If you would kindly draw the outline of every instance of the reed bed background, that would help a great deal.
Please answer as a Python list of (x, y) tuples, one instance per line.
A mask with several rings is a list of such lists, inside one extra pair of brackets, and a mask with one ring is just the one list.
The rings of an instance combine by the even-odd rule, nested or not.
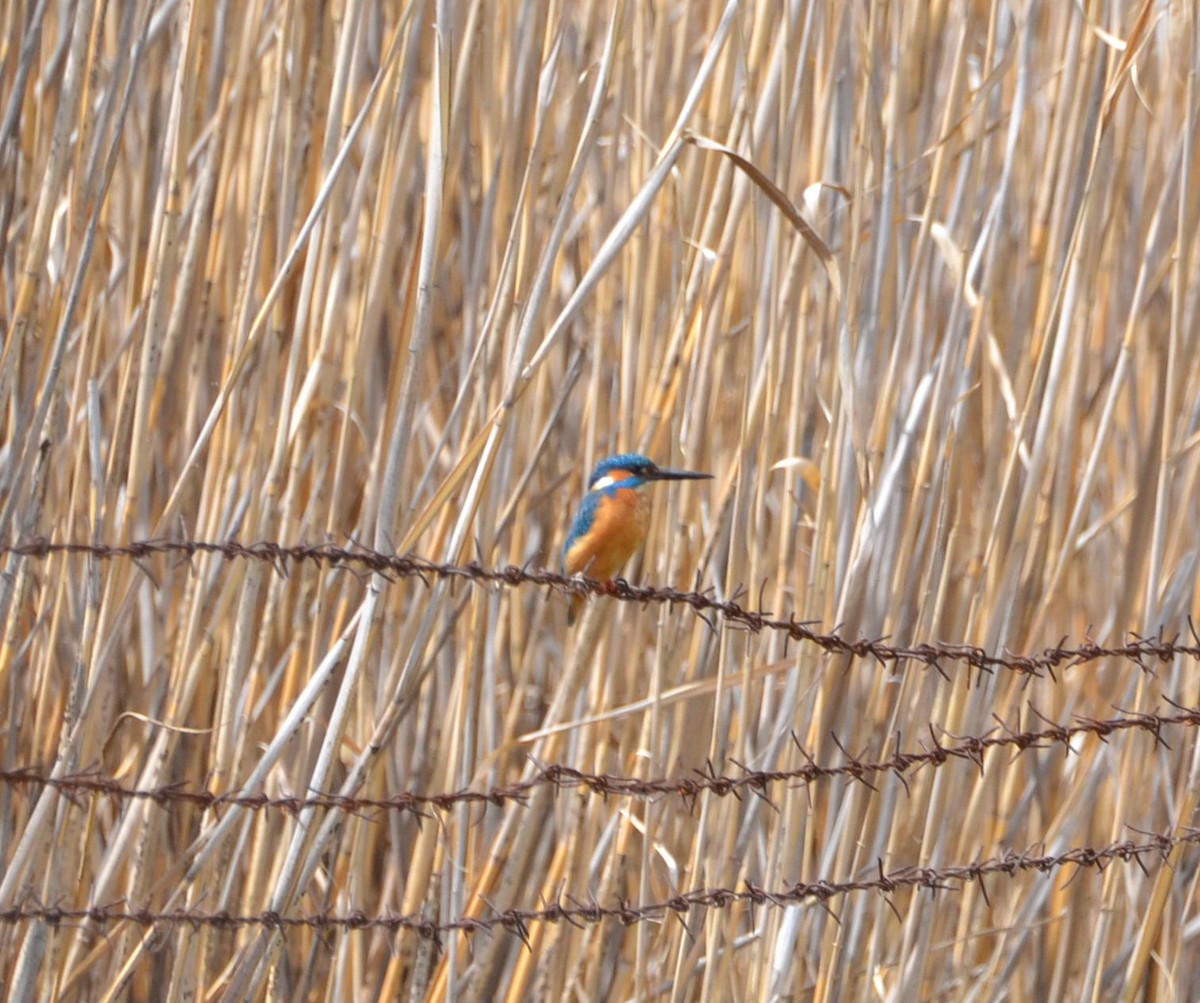
[[(3, 299), (0, 647), (0, 977), (8, 1000), (278, 1000), (1194, 1000), (1200, 996), (1195, 822), (1200, 684), (1189, 617), (1197, 612), (1199, 455), (1197, 93), (1200, 23), (1194, 4), (1176, 2), (655, 3), (11, 1), (0, 9), (0, 262)], [(697, 592), (689, 606), (598, 594), (568, 631), (564, 584), (513, 573), (488, 580), (408, 565), (212, 552), (13, 550), (18, 542), (269, 541), (551, 571), (592, 462), (629, 448), (716, 479), (657, 488), (652, 541), (628, 581)], [(1049, 667), (1007, 657), (1092, 640), (1108, 647)], [(901, 655), (813, 642), (812, 633), (908, 648)], [(1002, 658), (985, 666), (952, 655), (961, 642)], [(1104, 651), (1158, 632), (1169, 644)]]

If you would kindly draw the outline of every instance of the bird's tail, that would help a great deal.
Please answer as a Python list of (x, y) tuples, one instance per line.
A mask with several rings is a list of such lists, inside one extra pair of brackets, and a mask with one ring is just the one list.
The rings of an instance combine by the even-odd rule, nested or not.
[(573, 626), (582, 610), (585, 601), (583, 597), (579, 596), (572, 596), (569, 600), (567, 619), (568, 626)]

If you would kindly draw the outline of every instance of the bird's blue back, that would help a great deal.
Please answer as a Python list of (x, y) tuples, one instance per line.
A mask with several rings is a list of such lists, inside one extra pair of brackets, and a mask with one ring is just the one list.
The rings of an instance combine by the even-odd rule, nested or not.
[(566, 555), (577, 540), (587, 534), (594, 522), (604, 491), (590, 492), (585, 496), (573, 521), (562, 549), (562, 559), (565, 567)]

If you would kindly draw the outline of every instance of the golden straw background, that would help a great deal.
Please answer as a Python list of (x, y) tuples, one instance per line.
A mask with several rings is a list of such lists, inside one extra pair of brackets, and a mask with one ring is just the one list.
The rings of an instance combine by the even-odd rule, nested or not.
[[(329, 542), (445, 562), (556, 569), (563, 537), (595, 460), (627, 449), (716, 478), (656, 487), (651, 544), (624, 574), (896, 644), (966, 642), (999, 654), (1149, 633), (1190, 642), (1200, 561), (1200, 281), (1197, 277), (1200, 14), (1185, 0), (858, 3), (227, 0), (15, 0), (0, 6), (0, 540)], [(1068, 866), (795, 903), (722, 901), (625, 923), (610, 916), (425, 938), (410, 928), (49, 919), (39, 908), (286, 916), (416, 916), (436, 924), (559, 903), (642, 906), (696, 890), (869, 880), (909, 866), (947, 868), (1012, 853), (1056, 854), (1193, 826), (1200, 765), (1195, 723), (1077, 737), (1017, 755), (1011, 746), (858, 781), (828, 777), (728, 795), (625, 797), (542, 784), (521, 800), (400, 811), (262, 810), (0, 781), (0, 983), (8, 1000), (790, 1000), (1194, 1000), (1200, 997), (1196, 843), (1094, 869)], [(122, 559), (6, 551), (0, 581), (0, 766), (62, 777), (90, 770), (130, 787), (270, 795), (435, 793), (515, 784), (548, 764), (644, 780), (873, 760), (991, 734), (1200, 705), (1196, 660), (1106, 658), (1036, 677), (839, 655), (690, 609), (596, 597), (571, 631), (561, 591), (197, 554)]]

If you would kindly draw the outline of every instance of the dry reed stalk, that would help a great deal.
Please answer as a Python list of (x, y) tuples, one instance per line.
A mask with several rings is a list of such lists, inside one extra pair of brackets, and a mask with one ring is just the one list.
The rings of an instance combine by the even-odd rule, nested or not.
[[(449, 562), (553, 567), (589, 464), (626, 447), (716, 474), (710, 483), (658, 490), (650, 548), (626, 573), (905, 645), (946, 640), (1032, 653), (1067, 638), (1187, 631), (1196, 603), (1200, 410), (1197, 149), (1200, 20), (1192, 4), (890, 4), (486, 3), (22, 3), (0, 13), (0, 539), (351, 540)], [(91, 769), (143, 790), (179, 783), (224, 792), (372, 797), (511, 785), (549, 763), (641, 779), (883, 759), (945, 737), (1200, 704), (1200, 686), (1186, 655), (1140, 667), (1115, 657), (1035, 677), (869, 661), (674, 608), (596, 598), (571, 632), (558, 592), (201, 554), (126, 559), (5, 553), (0, 588), (3, 765), (61, 777)], [(941, 869), (1032, 847), (1049, 854), (1195, 826), (1196, 729), (1154, 739), (1076, 734), (1068, 752), (988, 747), (977, 760), (723, 797), (629, 798), (540, 784), (527, 800), (354, 815), (321, 805), (257, 811), (0, 782), (0, 907), (422, 915), (434, 924), (559, 902), (652, 904), (694, 890), (869, 879), (911, 865)], [(1194, 841), (1104, 870), (1000, 873), (938, 893), (911, 888), (797, 904), (731, 900), (625, 926), (609, 917), (429, 940), (413, 929), (168, 925), (26, 918), (0, 924), (0, 981), (11, 999), (918, 999), (1195, 999), (1200, 993)]]

